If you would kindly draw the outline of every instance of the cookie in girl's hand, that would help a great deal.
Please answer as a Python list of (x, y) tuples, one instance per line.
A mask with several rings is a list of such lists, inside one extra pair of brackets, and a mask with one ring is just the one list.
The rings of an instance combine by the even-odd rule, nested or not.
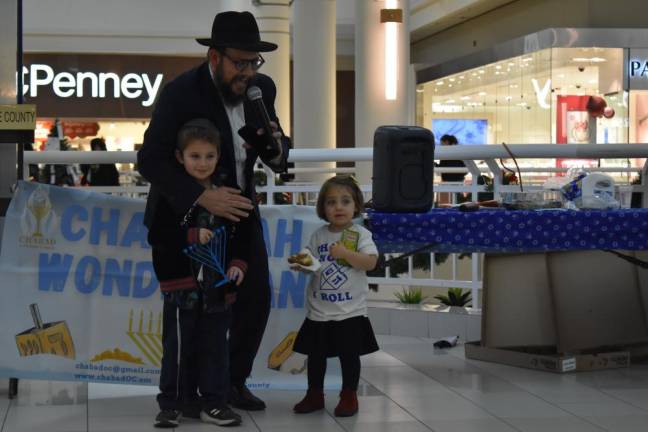
[(302, 249), (299, 253), (289, 256), (287, 260), (291, 265), (290, 268), (294, 270), (304, 270), (313, 272), (318, 270), (321, 266), (318, 260), (314, 258), (308, 249)]

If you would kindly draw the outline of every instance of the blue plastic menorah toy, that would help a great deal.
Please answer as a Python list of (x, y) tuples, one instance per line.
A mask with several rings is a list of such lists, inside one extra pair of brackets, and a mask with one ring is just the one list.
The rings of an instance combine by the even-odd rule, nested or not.
[(217, 288), (231, 281), (226, 274), (225, 265), (227, 246), (227, 240), (228, 234), (225, 228), (221, 226), (212, 231), (213, 235), (210, 241), (205, 244), (196, 243), (182, 250), (191, 259), (214, 271), (219, 275), (223, 277), (221, 280), (214, 284), (213, 288)]

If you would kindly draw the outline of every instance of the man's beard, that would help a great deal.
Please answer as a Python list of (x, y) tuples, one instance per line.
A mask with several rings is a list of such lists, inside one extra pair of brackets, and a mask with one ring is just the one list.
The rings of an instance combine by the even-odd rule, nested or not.
[[(216, 68), (214, 75), (214, 82), (217, 88), (220, 92), (225, 102), (229, 105), (237, 105), (243, 102), (245, 98), (245, 93), (239, 94), (233, 92), (232, 88), (232, 84), (237, 81), (244, 80), (246, 78), (242, 75), (236, 75), (228, 82), (224, 82), (223, 77), (222, 62)], [(246, 86), (247, 89), (247, 83)]]

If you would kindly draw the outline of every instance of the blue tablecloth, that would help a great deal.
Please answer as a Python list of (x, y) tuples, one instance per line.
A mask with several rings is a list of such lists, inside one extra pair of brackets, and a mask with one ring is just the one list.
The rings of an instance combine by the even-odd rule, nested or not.
[(433, 250), (437, 252), (527, 252), (598, 249), (648, 250), (648, 209), (596, 210), (586, 210), (578, 211), (561, 209), (516, 211), (498, 210), (480, 210), (476, 212), (461, 212), (455, 209), (433, 209), (427, 213), (368, 213), (375, 242), (381, 252), (407, 252), (430, 243), (437, 243)]

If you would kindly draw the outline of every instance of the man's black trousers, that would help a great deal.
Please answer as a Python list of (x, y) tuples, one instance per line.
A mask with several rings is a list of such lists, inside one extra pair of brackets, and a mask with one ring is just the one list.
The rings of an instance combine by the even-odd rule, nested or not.
[(257, 213), (251, 213), (249, 217), (254, 218), (248, 225), (252, 231), (250, 236), (251, 246), (251, 252), (248, 257), (248, 269), (243, 284), (238, 288), (237, 300), (233, 305), (232, 319), (229, 336), (230, 366), (231, 385), (242, 385), (251, 373), (254, 360), (259, 348), (266, 326), (270, 311), (270, 301), (271, 301), (269, 280), (268, 259), (261, 224)]

